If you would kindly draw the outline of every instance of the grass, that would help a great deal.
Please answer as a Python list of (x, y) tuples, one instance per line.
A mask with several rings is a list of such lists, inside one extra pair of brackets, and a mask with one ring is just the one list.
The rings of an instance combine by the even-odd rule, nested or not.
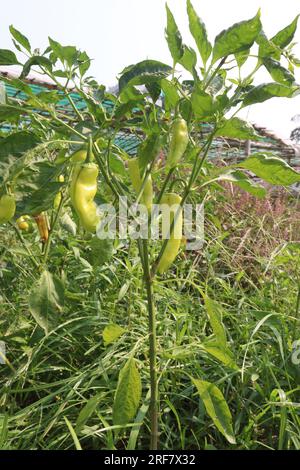
[[(264, 210), (255, 200), (241, 203), (239, 196), (228, 198), (228, 190), (211, 198), (206, 207), (206, 240), (202, 251), (197, 253), (182, 252), (170, 273), (154, 283), (157, 307), (160, 405), (160, 449), (300, 449), (300, 367), (291, 360), (293, 341), (299, 337), (297, 297), (299, 290), (299, 246), (291, 243), (297, 235), (296, 201), (286, 196), (281, 199), (281, 211), (270, 212), (277, 199), (272, 196)], [(149, 441), (148, 401), (149, 396), (147, 311), (136, 247), (132, 244), (128, 258), (126, 246), (119, 244), (111, 261), (102, 267), (92, 268), (76, 251), (76, 239), (60, 228), (57, 234), (56, 245), (52, 247), (50, 271), (59, 273), (64, 279), (66, 287), (66, 305), (59, 325), (46, 337), (28, 312), (28, 291), (36, 275), (25, 252), (19, 245), (13, 232), (1, 227), (0, 270), (0, 340), (5, 340), (9, 364), (0, 366), (0, 448), (5, 449), (146, 449)], [(119, 371), (134, 350), (143, 383), (143, 398), (136, 420), (124, 429), (116, 429), (112, 422), (112, 407)], [(204, 406), (190, 380), (189, 375), (216, 383), (222, 391), (232, 413), (237, 445), (229, 444), (206, 414)], [(200, 290), (204, 290), (216, 302), (221, 311), (229, 345), (238, 368), (229, 367), (208, 354), (203, 347), (204, 341), (212, 337), (212, 331)], [(106, 325), (113, 322), (126, 329), (124, 335), (109, 346), (104, 346), (102, 333)]]

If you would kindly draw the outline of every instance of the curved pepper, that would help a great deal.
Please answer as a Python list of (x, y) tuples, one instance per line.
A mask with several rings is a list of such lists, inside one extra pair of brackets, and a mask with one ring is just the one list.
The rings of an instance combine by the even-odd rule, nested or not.
[[(140, 192), (143, 182), (141, 177), (138, 158), (134, 158), (129, 160), (128, 161), (128, 170), (130, 179), (134, 189), (138, 196)], [(142, 194), (140, 199), (140, 203), (145, 205), (148, 211), (150, 212), (152, 207), (153, 198), (153, 194), (152, 179), (150, 173), (147, 177)]]
[[(161, 274), (168, 270), (168, 269), (175, 259), (179, 251), (181, 245), (182, 237), (182, 227), (183, 223), (182, 212), (182, 207), (180, 207), (181, 200), (180, 196), (174, 193), (166, 193), (162, 198), (160, 203), (162, 206), (162, 239), (165, 240), (168, 236), (170, 231), (171, 225), (178, 210), (179, 212), (175, 222), (173, 231), (172, 232), (167, 243), (163, 254), (158, 265), (158, 272)], [(164, 212), (164, 206), (162, 205), (166, 205), (166, 209)]]
[(187, 147), (189, 139), (188, 129), (186, 121), (182, 118), (176, 118), (172, 125), (171, 134), (171, 138), (169, 152), (167, 158), (166, 165), (167, 163), (167, 168), (172, 168), (176, 166), (182, 157)]
[(12, 196), (8, 194), (4, 194), (0, 199), (0, 224), (6, 223), (7, 222), (11, 220), (15, 213), (16, 207), (15, 198)]
[(90, 232), (95, 232), (100, 219), (100, 218), (97, 214), (97, 208), (94, 199), (97, 192), (97, 187), (98, 167), (93, 163), (88, 163), (84, 164), (76, 164), (73, 173), (70, 188), (70, 195), (72, 204), (84, 228)]

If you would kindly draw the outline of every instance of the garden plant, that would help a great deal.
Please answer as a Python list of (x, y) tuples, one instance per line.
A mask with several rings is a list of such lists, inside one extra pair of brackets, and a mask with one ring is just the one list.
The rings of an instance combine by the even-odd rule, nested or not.
[[(238, 162), (217, 166), (208, 157), (215, 137), (253, 140), (261, 139), (252, 125), (238, 116), (243, 109), (276, 97), (292, 98), (300, 92), (295, 75), (300, 62), (292, 53), (298, 17), (269, 39), (263, 29), (260, 11), (251, 19), (237, 23), (218, 34), (211, 45), (204, 25), (191, 2), (187, 0), (187, 17), (194, 47), (186, 46), (168, 5), (165, 35), (170, 52), (171, 65), (148, 59), (127, 67), (119, 74), (118, 92), (113, 95), (88, 74), (91, 58), (73, 46), (64, 46), (50, 38), (46, 51), (33, 49), (28, 39), (12, 25), (10, 31), (17, 53), (0, 48), (0, 65), (21, 67), (20, 77), (2, 76), (0, 111), (1, 130), (0, 147), (0, 340), (4, 346), (0, 368), (0, 449), (127, 449), (300, 448), (299, 367), (292, 359), (298, 341), (300, 297), (298, 225), (296, 214), (299, 209), (298, 201), (287, 192), (283, 210), (275, 216), (268, 208), (258, 214), (254, 208), (270, 200), (265, 183), (285, 189), (300, 181), (300, 174), (280, 158), (269, 153), (253, 153)], [(204, 240), (192, 250), (187, 248), (192, 241), (184, 231), (184, 208), (187, 203), (204, 207)], [(126, 199), (130, 224), (135, 228), (144, 223), (144, 236), (99, 236), (99, 227), (108, 231), (112, 222), (120, 228)], [(56, 86), (35, 93), (26, 78), (33, 71)], [(137, 155), (130, 155), (117, 142), (121, 134), (139, 139)], [(162, 219), (162, 239), (151, 238), (151, 222)], [(257, 72), (264, 67), (269, 74), (269, 83), (257, 83)], [(152, 209), (160, 204), (169, 210), (168, 222)], [(5, 94), (5, 84), (15, 87), (19, 93), (12, 97)], [(100, 207), (114, 207), (113, 221)], [(248, 198), (255, 203), (243, 208), (236, 202)], [(68, 113), (58, 106), (63, 97), (68, 101)], [(83, 108), (76, 106), (75, 94), (86, 104)]]

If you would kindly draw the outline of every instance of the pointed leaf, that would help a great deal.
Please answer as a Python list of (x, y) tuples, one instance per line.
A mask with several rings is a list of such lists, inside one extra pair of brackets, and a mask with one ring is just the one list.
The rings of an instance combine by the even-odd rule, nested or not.
[(171, 67), (158, 61), (152, 60), (145, 60), (129, 67), (127, 67), (119, 79), (119, 88), (120, 92), (126, 87), (131, 86), (154, 82), (166, 77), (171, 73), (172, 69)]
[(270, 74), (273, 80), (281, 84), (289, 86), (290, 85), (295, 82), (295, 78), (292, 73), (280, 64), (280, 62), (271, 58), (264, 58), (263, 63)]
[(47, 271), (44, 271), (39, 279), (35, 284), (32, 289), (29, 296), (29, 310), (36, 321), (44, 330), (47, 334), (51, 328), (57, 324), (59, 316), (62, 310), (64, 302), (64, 287), (61, 280)]
[(232, 417), (229, 408), (225, 399), (222, 393), (219, 388), (215, 385), (209, 382), (197, 379), (192, 379), (192, 380), (197, 389), (201, 399), (203, 402), (206, 410), (208, 414), (213, 421), (215, 425), (221, 433), (225, 436), (229, 443), (234, 444), (236, 443), (232, 425)]
[(216, 136), (220, 136), (239, 139), (245, 140), (249, 139), (254, 140), (259, 140), (259, 135), (255, 131), (255, 130), (251, 124), (237, 117), (234, 117), (230, 119), (223, 119), (220, 126), (216, 132)]
[(138, 150), (139, 166), (142, 172), (143, 172), (147, 165), (153, 161), (157, 156), (160, 150), (162, 143), (161, 135), (157, 132), (153, 132), (139, 145)]
[(294, 37), (297, 27), (298, 19), (300, 15), (297, 15), (293, 22), (283, 29), (278, 32), (271, 40), (273, 43), (283, 49), (288, 45), (290, 44)]
[(52, 67), (52, 64), (50, 60), (45, 57), (41, 56), (33, 56), (24, 64), (22, 72), (20, 76), (20, 80), (26, 77), (30, 72), (32, 66), (36, 66), (37, 65), (46, 68), (46, 69), (51, 71)]
[(232, 170), (228, 172), (220, 175), (219, 174), (218, 181), (228, 181), (239, 187), (245, 191), (255, 196), (256, 197), (261, 199), (265, 197), (268, 191), (262, 186), (258, 184), (251, 179), (241, 171), (232, 171)]
[(14, 65), (18, 65), (19, 63), (18, 59), (17, 59), (15, 54), (12, 51), (4, 49), (0, 49), (0, 66), (4, 65), (7, 66)]
[(206, 63), (211, 53), (212, 47), (208, 39), (205, 25), (201, 19), (198, 16), (190, 0), (187, 0), (187, 11), (189, 19), (189, 25), (190, 31), (196, 43), (197, 47), (199, 51), (204, 64)]
[(267, 84), (262, 84), (255, 87), (248, 92), (245, 96), (243, 100), (243, 107), (245, 107), (256, 103), (260, 103), (265, 101), (274, 97), (284, 97), (289, 98), (293, 97), (299, 88), (295, 86), (296, 87), (288, 87), (284, 85), (277, 83), (265, 83)]
[(174, 108), (179, 101), (180, 97), (174, 84), (168, 80), (166, 79), (162, 79), (161, 82), (161, 87), (164, 95), (165, 105), (166, 110), (168, 111), (172, 108)]
[(120, 372), (119, 375), (118, 383), (113, 406), (113, 421), (114, 425), (126, 425), (134, 419), (138, 408), (141, 397), (142, 386), (139, 372), (137, 368), (134, 358), (130, 358)]
[(174, 65), (179, 62), (184, 52), (182, 42), (182, 38), (179, 30), (175, 21), (174, 17), (167, 4), (166, 3), (167, 21), (167, 26), (165, 30), (165, 35), (171, 55), (174, 61)]
[(108, 324), (104, 329), (102, 334), (104, 342), (104, 345), (107, 346), (115, 341), (121, 336), (125, 333), (125, 329), (120, 326), (116, 324)]
[(191, 73), (193, 74), (195, 72), (195, 68), (197, 63), (197, 56), (194, 50), (191, 48), (184, 45), (183, 48), (184, 52), (179, 62), (183, 67)]
[(215, 42), (213, 49), (213, 64), (219, 59), (226, 56), (249, 49), (253, 44), (258, 35), (261, 30), (260, 11), (258, 11), (257, 15), (253, 18), (249, 20), (240, 22), (235, 24), (226, 30), (223, 31), (216, 37)]
[(238, 366), (235, 363), (234, 358), (232, 353), (227, 346), (223, 346), (214, 342), (210, 341), (205, 342), (201, 344), (201, 345), (206, 352), (225, 365), (225, 366), (230, 368), (234, 370), (239, 370)]
[(266, 154), (261, 153), (257, 153), (252, 155), (244, 161), (238, 164), (237, 166), (246, 169), (250, 171), (256, 175), (260, 178), (271, 184), (276, 185), (289, 186), (300, 181), (300, 173), (297, 172), (291, 167), (283, 160), (277, 157)]
[(95, 396), (90, 398), (81, 410), (76, 421), (76, 425), (75, 429), (77, 433), (81, 431), (81, 430), (88, 420), (93, 414), (97, 408), (98, 404), (101, 399), (101, 394)]
[(206, 310), (208, 315), (211, 326), (216, 339), (216, 342), (225, 347), (227, 342), (226, 336), (226, 332), (224, 326), (222, 322), (222, 309), (219, 303), (210, 298), (206, 295), (203, 294), (205, 305)]
[(25, 36), (19, 31), (12, 26), (14, 25), (10, 25), (9, 29), (11, 34), (17, 42), (18, 43), (22, 46), (23, 46), (25, 50), (27, 50), (30, 54), (31, 50), (31, 47), (29, 41), (26, 36)]

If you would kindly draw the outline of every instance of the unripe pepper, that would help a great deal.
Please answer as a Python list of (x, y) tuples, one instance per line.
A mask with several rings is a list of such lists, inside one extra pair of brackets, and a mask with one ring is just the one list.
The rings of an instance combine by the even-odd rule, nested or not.
[(47, 217), (45, 213), (43, 212), (34, 216), (34, 219), (37, 225), (41, 239), (42, 244), (43, 243), (47, 242), (47, 241), (49, 237), (49, 230)]
[[(128, 161), (128, 170), (130, 179), (134, 189), (138, 196), (140, 192), (143, 182), (141, 177), (138, 158), (133, 158)], [(152, 207), (153, 198), (153, 194), (152, 179), (150, 173), (146, 179), (143, 191), (140, 199), (140, 203), (145, 205), (148, 211), (150, 212)]]
[[(80, 163), (85, 161), (87, 157), (87, 154), (88, 150), (86, 149), (80, 149), (72, 154), (70, 158), (71, 162), (74, 163)], [(93, 153), (91, 153), (91, 162), (94, 158)]]
[(171, 133), (171, 138), (169, 152), (167, 158), (166, 164), (168, 169), (174, 168), (178, 163), (182, 157), (187, 147), (189, 139), (188, 129), (186, 121), (182, 118), (176, 118), (172, 124)]
[(20, 217), (16, 220), (16, 223), (18, 227), (21, 231), (29, 231), (30, 226), (27, 220), (29, 220), (29, 216), (25, 215)]
[(0, 224), (6, 223), (7, 222), (11, 220), (15, 213), (16, 207), (16, 205), (15, 200), (13, 196), (8, 194), (4, 194), (0, 199)]
[(97, 208), (94, 199), (97, 192), (97, 179), (99, 170), (96, 164), (92, 163), (79, 164), (81, 163), (75, 165), (73, 172), (70, 188), (70, 195), (72, 204), (84, 228), (90, 232), (95, 232), (100, 219), (100, 218), (97, 214)]
[[(164, 240), (170, 235), (163, 254), (158, 265), (158, 272), (161, 274), (166, 272), (175, 259), (180, 249), (182, 238), (182, 229), (183, 221), (182, 216), (181, 197), (175, 193), (166, 193), (162, 198), (160, 204), (165, 205), (167, 210), (164, 211), (164, 206), (162, 206), (162, 239)], [(175, 216), (176, 218), (174, 227), (171, 233), (170, 233), (170, 229)], [(179, 211), (177, 217), (176, 217), (177, 211)]]
[[(54, 204), (53, 202), (54, 209), (58, 209), (59, 206), (61, 202), (62, 196), (62, 194), (60, 190), (56, 195), (54, 199)], [(62, 182), (61, 183), (65, 180), (63, 175), (59, 175), (58, 180), (58, 182)]]

